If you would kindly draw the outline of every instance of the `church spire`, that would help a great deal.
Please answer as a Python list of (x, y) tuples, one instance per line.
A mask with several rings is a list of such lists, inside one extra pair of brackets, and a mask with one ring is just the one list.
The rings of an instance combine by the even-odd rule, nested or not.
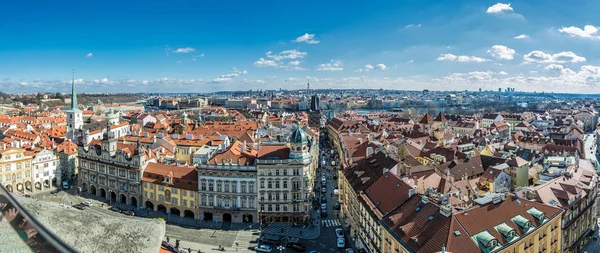
[(72, 79), (72, 83), (71, 100), (71, 109), (73, 110), (78, 109), (77, 103), (77, 99), (75, 86), (74, 75), (74, 71), (73, 69)]

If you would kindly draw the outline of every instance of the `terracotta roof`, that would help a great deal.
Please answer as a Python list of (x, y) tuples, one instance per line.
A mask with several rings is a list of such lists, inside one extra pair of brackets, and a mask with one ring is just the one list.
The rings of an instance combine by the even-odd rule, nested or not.
[(61, 152), (66, 154), (69, 155), (75, 154), (78, 150), (78, 146), (76, 144), (69, 140), (65, 140), (67, 141), (63, 141), (60, 145), (57, 146), (56, 151), (60, 153)]
[(383, 151), (375, 154), (360, 161), (347, 169), (344, 173), (344, 175), (355, 192), (359, 193), (367, 188), (374, 182), (379, 179), (382, 175), (397, 165), (398, 161), (394, 158)]
[(427, 112), (423, 117), (419, 122), (419, 123), (424, 124), (428, 124), (432, 122), (433, 120), (429, 114)]
[(280, 159), (288, 159), (289, 157), (290, 151), (290, 147), (287, 145), (280, 144), (272, 145), (266, 144), (268, 145), (260, 145), (258, 152), (258, 159), (271, 159), (275, 158)]
[(403, 181), (394, 174), (387, 172), (364, 191), (364, 194), (368, 200), (372, 203), (375, 212), (380, 219), (385, 215), (409, 199), (414, 193), (414, 188)]
[(254, 161), (257, 157), (258, 151), (254, 150), (251, 145), (246, 144), (245, 148), (243, 143), (244, 142), (236, 141), (226, 150), (224, 152), (215, 154), (207, 163), (210, 164), (219, 164), (224, 163), (228, 164), (249, 165), (253, 165)]
[[(181, 166), (176, 166), (168, 165), (157, 163), (149, 163), (146, 167), (143, 174), (142, 181), (157, 184), (174, 187), (180, 189), (184, 189), (192, 191), (198, 191), (198, 179), (197, 172), (195, 167)], [(173, 177), (171, 179), (171, 184), (167, 183), (164, 183), (164, 178), (167, 176)]]

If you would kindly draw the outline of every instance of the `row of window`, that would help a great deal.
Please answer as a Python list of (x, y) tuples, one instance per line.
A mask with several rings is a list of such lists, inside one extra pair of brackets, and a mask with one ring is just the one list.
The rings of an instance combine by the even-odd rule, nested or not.
[(108, 174), (112, 175), (116, 175), (118, 172), (118, 177), (125, 178), (127, 178), (127, 174), (129, 174), (129, 179), (132, 180), (137, 180), (138, 176), (138, 173), (134, 171), (130, 171), (123, 169), (118, 169), (114, 167), (101, 164), (97, 163), (89, 162), (89, 168), (88, 166), (88, 162), (82, 160), (80, 164), (82, 168), (87, 168), (93, 171), (98, 170), (98, 172), (102, 173), (106, 173), (108, 167)]
[[(286, 180), (282, 180), (280, 185), (280, 181), (278, 181), (268, 180), (266, 184), (266, 189), (287, 189), (288, 187), (288, 181)], [(295, 190), (299, 190), (300, 188), (301, 182), (299, 181), (292, 181), (292, 188)], [(261, 189), (265, 189), (265, 180), (260, 180), (260, 187)], [(284, 187), (279, 187), (282, 185)]]
[[(229, 192), (233, 193), (237, 192), (237, 183), (222, 183), (221, 181), (217, 181), (215, 189), (215, 183), (211, 181), (207, 182), (202, 180), (200, 188), (203, 191), (207, 191), (225, 192)], [(253, 183), (247, 184), (249, 183), (241, 183), (240, 190), (242, 191), (239, 193), (253, 193), (255, 192)]]
[[(203, 197), (201, 194), (199, 197), (200, 205), (210, 206), (223, 207), (229, 208), (230, 207), (235, 207), (237, 206), (236, 202), (238, 201), (236, 200), (234, 201), (217, 198), (215, 206), (215, 197), (213, 196), (209, 196)], [(250, 198), (241, 198), (240, 200), (241, 208), (254, 208), (256, 207), (255, 203), (255, 199), (252, 197), (248, 197)]]
[[(19, 170), (23, 168), (30, 168), (30, 166), (31, 166), (29, 162), (25, 162), (24, 165), (20, 163), (15, 165), (16, 170)], [(4, 169), (4, 171), (7, 172), (11, 171), (13, 166), (10, 166), (13, 164), (7, 164), (3, 166), (5, 167), (0, 166), (0, 172), (3, 172), (3, 167)]]
[[(187, 197), (189, 191), (189, 196), (192, 197), (196, 196), (195, 195), (194, 191), (181, 190), (181, 192), (182, 196)], [(144, 182), (143, 187), (149, 189), (153, 190), (155, 189), (154, 184), (149, 184), (151, 183)], [(176, 188), (170, 188), (170, 193), (173, 194), (178, 194), (179, 190)], [(165, 187), (161, 185), (158, 185), (158, 191), (162, 191), (161, 192), (165, 191)]]
[[(11, 160), (12, 159), (12, 155), (6, 155), (4, 158), (5, 161)], [(21, 154), (16, 154), (15, 156), (16, 158), (14, 159), (19, 159), (23, 157), (23, 155)]]
[[(31, 176), (30, 172), (25, 172), (24, 177), (22, 173), (12, 174), (17, 176), (14, 178), (13, 179), (12, 175), (7, 175), (3, 178), (5, 178), (5, 182), (10, 182), (14, 179), (16, 180), (20, 180), (24, 178), (28, 178), (32, 177)], [(0, 182), (2, 178), (0, 175)]]
[[(288, 211), (288, 205), (260, 205), (260, 210), (264, 212), (264, 211), (273, 212), (273, 211), (277, 212), (281, 211), (286, 212)], [(295, 212), (299, 212), (300, 210), (301, 209), (299, 204), (295, 204), (293, 205), (292, 205), (294, 213)], [(308, 208), (304, 208), (307, 209), (303, 211), (308, 211)]]
[[(288, 174), (288, 169), (263, 169), (259, 170), (259, 175), (264, 176), (278, 176), (282, 175), (283, 176), (287, 176)], [(292, 172), (293, 173), (292, 175), (296, 176), (300, 175), (300, 169), (298, 168), (294, 168)]]

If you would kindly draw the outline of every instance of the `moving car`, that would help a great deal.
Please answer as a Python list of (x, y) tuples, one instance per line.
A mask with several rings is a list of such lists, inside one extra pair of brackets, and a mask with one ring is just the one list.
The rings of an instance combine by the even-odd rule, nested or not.
[(334, 189), (334, 193), (333, 191), (334, 195), (339, 195), (339, 190), (338, 189)]
[(335, 204), (333, 208), (335, 209), (333, 210), (340, 210), (340, 203), (338, 202), (336, 203)]
[(352, 248), (348, 248), (344, 251), (347, 253), (354, 253), (354, 252)]
[(327, 215), (327, 210), (326, 209), (322, 209), (321, 212), (321, 217), (327, 217), (328, 213)]
[(286, 245), (287, 248), (290, 248), (298, 252), (302, 252), (306, 251), (306, 246), (300, 243), (296, 243), (292, 242)]
[(72, 206), (80, 210), (84, 210), (88, 207), (84, 205), (80, 203)]
[(321, 205), (321, 209), (327, 209), (327, 204), (325, 203)]
[(259, 252), (270, 252), (272, 251), (272, 247), (268, 245), (260, 244), (256, 246), (255, 245), (254, 250), (255, 250)]
[(321, 193), (327, 193), (327, 189), (326, 186), (323, 186), (321, 191), (323, 192)]
[(56, 189), (52, 191), (51, 194), (58, 194), (61, 190), (60, 189)]
[(336, 228), (335, 232), (338, 239), (339, 238), (344, 238), (344, 234), (342, 229), (340, 228)]
[(322, 176), (322, 181), (321, 179), (322, 183), (322, 184), (326, 184), (327, 180), (327, 177), (326, 176)]
[(112, 211), (120, 213), (123, 211), (119, 208), (117, 207), (112, 206), (114, 207), (110, 207), (109, 210)]
[(337, 247), (340, 248), (344, 248), (345, 246), (345, 239), (343, 238), (338, 238), (337, 241)]
[(92, 206), (92, 202), (90, 201), (83, 201), (85, 202), (81, 202), (81, 204), (89, 207)]
[(321, 199), (321, 203), (326, 203), (327, 202), (327, 198), (326, 197), (322, 197)]
[(129, 210), (121, 212), (126, 215), (135, 216), (135, 213), (132, 211)]

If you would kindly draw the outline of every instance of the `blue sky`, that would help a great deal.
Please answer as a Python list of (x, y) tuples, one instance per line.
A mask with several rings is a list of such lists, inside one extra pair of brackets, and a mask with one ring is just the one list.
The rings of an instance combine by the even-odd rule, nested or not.
[(308, 80), (314, 88), (369, 88), (456, 90), (496, 89), (500, 87), (513, 87), (517, 90), (596, 93), (600, 75), (600, 33), (595, 26), (600, 26), (600, 1), (517, 1), (510, 2), (484, 1), (189, 1), (150, 1), (1, 1), (0, 7), (0, 90), (5, 92), (68, 91), (71, 69), (75, 69), (78, 89), (83, 92), (157, 91), (188, 92), (208, 92), (224, 90), (275, 89), (281, 88), (294, 89), (304, 88)]

